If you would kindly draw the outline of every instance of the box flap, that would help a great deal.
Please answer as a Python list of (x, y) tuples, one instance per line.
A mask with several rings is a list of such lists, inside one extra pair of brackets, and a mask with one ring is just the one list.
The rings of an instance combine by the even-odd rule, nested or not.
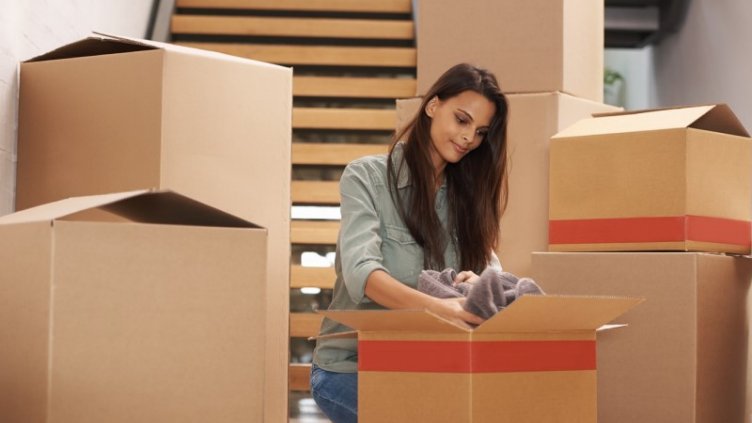
[(135, 191), (107, 194), (89, 196), (73, 197), (45, 204), (30, 208), (0, 217), (0, 224), (11, 224), (54, 220), (66, 216), (85, 210), (99, 207), (103, 205), (146, 193), (149, 190), (139, 190)]
[(55, 220), (87, 220), (85, 219), (75, 219), (77, 213), (95, 209), (103, 210), (134, 222), (146, 223), (205, 226), (251, 228), (258, 228), (258, 226), (233, 215), (171, 191), (138, 190), (128, 192), (69, 198), (20, 211), (0, 218), (0, 224), (7, 224)]
[(426, 310), (327, 310), (318, 312), (329, 318), (358, 331), (413, 332), (448, 333), (470, 333), (470, 329), (465, 329), (445, 320)]
[(644, 300), (639, 298), (630, 298), (583, 296), (567, 296), (547, 295), (543, 296), (527, 295), (517, 299), (514, 303), (485, 322), (475, 329), (475, 333), (520, 333), (553, 332), (583, 330), (594, 330), (609, 322)]
[(664, 109), (657, 109), (596, 114), (591, 118), (584, 119), (579, 121), (556, 134), (553, 138), (561, 138), (622, 133), (681, 128), (694, 128), (740, 136), (749, 137), (748, 132), (728, 106), (724, 104)]
[(325, 335), (310, 336), (306, 339), (309, 341), (315, 341), (319, 339), (349, 339), (358, 337), (358, 331), (344, 331), (346, 332), (341, 332)]
[(259, 228), (259, 226), (216, 208), (171, 191), (152, 191), (126, 198), (100, 206), (100, 208), (114, 214), (135, 222), (159, 224), (248, 228)]
[(159, 47), (143, 43), (125, 42), (125, 40), (96, 33), (87, 38), (68, 44), (51, 51), (24, 61), (27, 62), (34, 62), (101, 55), (123, 53), (155, 49)]
[(257, 66), (265, 66), (269, 67), (280, 68), (280, 65), (273, 64), (213, 51), (194, 48), (156, 41), (140, 39), (97, 32), (93, 32), (97, 36), (115, 42), (123, 43), (125, 45), (139, 46), (142, 48), (148, 48), (159, 49), (197, 56), (201, 56), (225, 61), (243, 63), (247, 64), (252, 63)]

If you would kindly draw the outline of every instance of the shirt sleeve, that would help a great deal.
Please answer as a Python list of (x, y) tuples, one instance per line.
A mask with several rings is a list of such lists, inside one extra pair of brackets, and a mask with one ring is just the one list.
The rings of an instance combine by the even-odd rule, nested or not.
[(343, 281), (350, 297), (355, 303), (372, 301), (364, 296), (366, 280), (371, 273), (376, 270), (388, 271), (383, 265), (383, 257), (381, 252), (380, 219), (376, 204), (374, 185), (371, 181), (366, 167), (362, 164), (351, 164), (346, 167), (340, 182), (341, 205), (341, 223), (339, 235), (339, 250)]

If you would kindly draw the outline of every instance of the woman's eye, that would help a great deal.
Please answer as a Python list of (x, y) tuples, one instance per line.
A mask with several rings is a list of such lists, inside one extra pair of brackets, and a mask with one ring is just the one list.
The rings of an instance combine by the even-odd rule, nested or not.
[(466, 123), (466, 120), (458, 116), (456, 116), (456, 119), (458, 123), (462, 124)]

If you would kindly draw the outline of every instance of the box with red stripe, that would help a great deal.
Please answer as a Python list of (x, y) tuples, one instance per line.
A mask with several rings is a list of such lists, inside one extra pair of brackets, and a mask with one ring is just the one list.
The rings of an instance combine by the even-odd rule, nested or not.
[(751, 246), (752, 194), (752, 144), (748, 133), (727, 105), (711, 105), (670, 109), (605, 114), (579, 121), (553, 137), (550, 147), (549, 224), (549, 251), (703, 251), (749, 254)]
[(488, 422), (513, 421), (596, 422), (596, 331), (643, 300), (634, 298), (555, 296), (525, 296), (475, 329), (462, 328), (424, 310), (324, 311), (326, 316), (357, 330), (359, 378), (359, 422)]

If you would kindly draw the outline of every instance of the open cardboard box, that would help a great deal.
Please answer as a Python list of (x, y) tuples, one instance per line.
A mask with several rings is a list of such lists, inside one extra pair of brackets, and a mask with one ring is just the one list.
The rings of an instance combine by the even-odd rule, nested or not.
[(266, 309), (265, 292), (267, 231), (257, 225), (173, 192), (136, 191), (65, 199), (0, 217), (0, 259), (4, 265), (0, 278), (0, 417), (3, 422), (171, 422), (180, 421), (263, 422), (266, 404), (264, 394)]
[(154, 187), (172, 189), (189, 197), (265, 227), (269, 232), (266, 298), (268, 306), (266, 347), (268, 360), (264, 377), (269, 405), (264, 422), (278, 422), (287, 419), (289, 344), (290, 192), (291, 168), (292, 68), (285, 67), (224, 54), (134, 38), (95, 33), (20, 64), (18, 154), (16, 206), (18, 210), (70, 197), (128, 191)]
[(578, 122), (552, 137), (550, 149), (549, 251), (603, 251), (660, 250), (727, 252), (749, 255), (751, 246), (752, 194), (752, 138), (727, 105), (702, 106), (603, 114)]
[[(510, 306), (472, 330), (458, 326), (427, 311), (413, 310), (323, 311), (325, 316), (355, 329), (358, 337), (359, 394), (359, 422), (496, 422), (501, 421), (596, 422), (596, 330), (641, 302), (638, 298), (555, 296), (529, 296), (520, 297)], [(348, 333), (333, 336), (355, 336)]]

